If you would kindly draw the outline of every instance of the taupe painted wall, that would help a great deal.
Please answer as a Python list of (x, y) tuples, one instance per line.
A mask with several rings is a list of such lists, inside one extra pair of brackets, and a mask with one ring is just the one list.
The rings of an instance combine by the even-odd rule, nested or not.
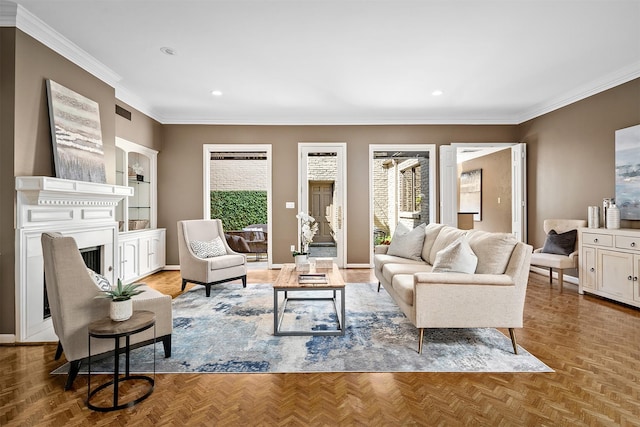
[[(131, 112), (131, 120), (128, 120), (114, 113), (115, 117), (115, 132), (116, 136), (124, 139), (155, 150), (160, 151), (162, 147), (161, 142), (162, 125), (129, 105), (120, 100), (116, 100), (116, 104), (125, 109)], [(115, 109), (115, 105), (111, 110), (113, 112)]]
[(158, 218), (159, 226), (167, 228), (167, 264), (178, 264), (176, 222), (182, 219), (203, 218), (203, 185), (202, 180), (203, 158), (203, 144), (272, 144), (273, 166), (273, 263), (291, 262), (290, 245), (295, 243), (297, 230), (295, 216), (297, 209), (285, 209), (285, 201), (297, 201), (297, 142), (347, 142), (347, 209), (348, 215), (347, 262), (351, 264), (364, 264), (369, 262), (369, 243), (370, 237), (368, 203), (369, 180), (368, 163), (368, 144), (446, 144), (452, 142), (517, 142), (517, 127), (509, 125), (502, 126), (444, 125), (384, 126), (255, 126), (203, 125), (165, 125), (163, 131), (163, 149), (159, 157), (159, 207)]
[(15, 328), (15, 320), (14, 300), (15, 296), (14, 273), (15, 264), (14, 223), (14, 145), (14, 132), (15, 64), (15, 28), (0, 28), (0, 333), (14, 334)]
[(528, 241), (536, 247), (543, 246), (545, 234), (541, 226), (545, 218), (570, 218), (587, 219), (587, 207), (591, 205), (602, 205), (602, 198), (615, 196), (615, 130), (635, 125), (640, 123), (640, 78), (618, 86), (524, 123), (518, 126), (520, 140), (527, 143), (528, 157), (527, 167), (528, 193)]
[[(459, 165), (459, 173), (478, 169), (482, 169), (482, 195), (481, 206), (482, 212), (481, 221), (474, 221), (474, 229), (496, 232), (504, 232), (511, 233), (512, 229), (511, 212), (511, 201), (512, 197), (511, 180), (511, 149), (505, 149), (494, 153), (464, 162)], [(500, 203), (497, 202), (500, 197)]]

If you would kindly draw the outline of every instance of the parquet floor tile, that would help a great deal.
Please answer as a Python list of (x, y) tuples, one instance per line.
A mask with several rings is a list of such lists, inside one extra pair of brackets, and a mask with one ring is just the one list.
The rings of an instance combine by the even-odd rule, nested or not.
[[(524, 328), (518, 331), (518, 343), (556, 371), (537, 374), (419, 373), (237, 374), (157, 374), (155, 391), (147, 400), (132, 408), (111, 413), (95, 413), (85, 407), (86, 377), (80, 376), (70, 391), (63, 391), (64, 377), (49, 375), (60, 364), (54, 360), (55, 345), (0, 346), (0, 426), (272, 426), (459, 426), (640, 426), (640, 310), (590, 296), (577, 295), (577, 287), (568, 284), (561, 295), (556, 284), (550, 289), (545, 277), (531, 274), (526, 299)], [(180, 276), (178, 271), (163, 271), (144, 280), (156, 289), (176, 297), (180, 292)], [(376, 281), (370, 269), (343, 270), (344, 280), (351, 283)], [(273, 282), (278, 272), (266, 270), (249, 271), (249, 283)]]

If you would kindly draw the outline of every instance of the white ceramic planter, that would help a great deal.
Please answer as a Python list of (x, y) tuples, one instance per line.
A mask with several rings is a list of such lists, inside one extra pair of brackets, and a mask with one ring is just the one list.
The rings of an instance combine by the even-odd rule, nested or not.
[(132, 315), (133, 309), (132, 305), (132, 301), (130, 298), (129, 300), (119, 301), (111, 301), (110, 308), (110, 318), (115, 321), (124, 321), (129, 319)]

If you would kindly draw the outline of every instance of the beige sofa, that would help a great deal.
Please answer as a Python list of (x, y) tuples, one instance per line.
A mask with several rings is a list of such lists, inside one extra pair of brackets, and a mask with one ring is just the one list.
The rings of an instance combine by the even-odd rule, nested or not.
[[(407, 317), (419, 330), (418, 353), (422, 352), (424, 328), (467, 328), (486, 327), (509, 328), (514, 350), (517, 355), (517, 346), (514, 329), (523, 327), (523, 310), (532, 250), (531, 246), (518, 241), (512, 235), (504, 233), (492, 233), (476, 230), (467, 231), (439, 224), (430, 224), (422, 228), (424, 235), (421, 247), (404, 256), (397, 255), (399, 251), (397, 245), (380, 245), (375, 248), (374, 266), (379, 285), (383, 286)], [(466, 241), (477, 258), (477, 265), (471, 274), (451, 271), (442, 271), (442, 256), (453, 243), (462, 240)], [(437, 272), (432, 271), (440, 251)], [(416, 245), (417, 240), (413, 239), (410, 245)]]

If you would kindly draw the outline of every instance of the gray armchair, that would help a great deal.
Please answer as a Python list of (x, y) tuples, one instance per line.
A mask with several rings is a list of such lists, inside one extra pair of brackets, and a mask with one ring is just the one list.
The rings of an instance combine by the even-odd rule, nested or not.
[[(531, 265), (543, 267), (549, 269), (549, 282), (552, 286), (553, 276), (553, 269), (557, 269), (560, 292), (563, 292), (563, 278), (565, 269), (573, 269), (578, 267), (578, 237), (576, 236), (573, 252), (567, 255), (548, 253), (541, 252), (543, 248), (534, 249), (531, 260)], [(552, 230), (559, 234), (582, 227), (587, 227), (587, 221), (574, 219), (546, 219), (543, 224), (543, 229), (547, 234)]]
[[(246, 256), (231, 249), (228, 244), (224, 233), (221, 220), (217, 219), (210, 220), (188, 220), (178, 221), (177, 225), (180, 266), (183, 292), (188, 282), (205, 286), (206, 296), (209, 297), (211, 286), (230, 281), (241, 279), (244, 288), (246, 285)], [(210, 242), (219, 237), (224, 247), (224, 254), (205, 258), (198, 257), (192, 248), (192, 242)]]
[[(63, 352), (70, 365), (65, 390), (70, 389), (79, 371), (81, 364), (88, 356), (88, 325), (93, 321), (109, 316), (109, 300), (95, 297), (101, 293), (88, 271), (74, 239), (58, 233), (43, 233), (41, 238), (44, 261), (44, 269), (47, 291), (54, 330), (59, 339), (55, 360), (59, 359)], [(153, 311), (156, 316), (156, 340), (163, 342), (165, 357), (171, 357), (172, 314), (171, 297), (144, 285), (138, 289), (144, 289), (142, 293), (133, 297), (133, 309)], [(131, 337), (131, 349), (154, 343), (154, 330), (150, 329)], [(92, 358), (97, 355), (114, 352), (113, 340), (94, 340), (92, 344)]]

